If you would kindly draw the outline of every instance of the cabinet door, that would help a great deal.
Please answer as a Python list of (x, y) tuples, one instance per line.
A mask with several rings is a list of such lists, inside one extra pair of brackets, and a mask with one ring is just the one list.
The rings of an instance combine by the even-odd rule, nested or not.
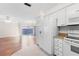
[(54, 40), (54, 50), (57, 50), (59, 45), (58, 46), (59, 42), (58, 44), (59, 41), (56, 37)]
[(54, 38), (54, 53), (55, 55), (59, 55), (59, 54), (58, 51), (59, 53), (58, 48), (59, 50), (58, 43), (58, 39), (56, 38)]
[(79, 3), (77, 3), (72, 5), (68, 7), (67, 8), (67, 13), (68, 17), (74, 14), (75, 14), (79, 13)]
[(63, 55), (63, 44), (62, 46), (63, 42), (61, 39), (57, 38), (55, 38), (54, 41), (54, 54), (55, 54), (59, 56)]
[(63, 42), (63, 55), (66, 56), (70, 56), (71, 54), (71, 47), (70, 47), (72, 43), (68, 41), (65, 39)]
[(57, 57), (59, 55), (59, 51), (55, 49), (54, 52), (56, 53), (54, 53)]
[(63, 56), (62, 51), (61, 53), (60, 51), (58, 56)]
[[(51, 36), (52, 28), (52, 22), (53, 24), (52, 19), (50, 19), (51, 16), (50, 15), (46, 15), (48, 16), (45, 16), (44, 21), (45, 19), (43, 26), (43, 34), (44, 40), (43, 38), (44, 42), (44, 46), (45, 50), (46, 51), (51, 54), (53, 53), (51, 49), (52, 45), (51, 46), (52, 38), (52, 34)], [(52, 17), (52, 18), (53, 18), (54, 17)]]
[(75, 3), (77, 4), (70, 5), (72, 6), (67, 7), (67, 13), (68, 25), (79, 24), (79, 4)]
[(66, 21), (67, 23), (66, 16), (66, 9), (63, 9), (57, 12), (57, 19), (58, 23), (57, 26), (66, 26)]
[(51, 14), (53, 15), (49, 15), (45, 16), (44, 21), (45, 19), (43, 26), (43, 34), (44, 40), (43, 38), (44, 42), (44, 46), (45, 50), (51, 54), (53, 54), (53, 36), (56, 36), (57, 30), (56, 21), (55, 14)]

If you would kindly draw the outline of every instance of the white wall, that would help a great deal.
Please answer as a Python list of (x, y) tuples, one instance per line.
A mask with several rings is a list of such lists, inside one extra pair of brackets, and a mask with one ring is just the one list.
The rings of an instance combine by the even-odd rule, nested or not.
[(36, 26), (36, 20), (21, 20), (19, 21), (22, 26)]
[(0, 37), (11, 37), (9, 36), (14, 37), (16, 37), (20, 35), (19, 30), (18, 24), (16, 23), (10, 23), (0, 22)]
[(20, 35), (19, 24), (16, 20), (18, 19), (16, 18), (11, 16), (1, 15), (0, 16), (0, 37), (19, 37)]
[[(27, 20), (23, 19), (19, 19), (18, 17), (9, 16), (5, 15), (0, 15), (0, 36), (18, 36), (22, 33), (18, 32), (20, 31), (20, 26), (35, 26), (36, 25), (36, 21), (33, 19), (25, 19)], [(8, 17), (8, 18), (7, 19), (7, 17)]]

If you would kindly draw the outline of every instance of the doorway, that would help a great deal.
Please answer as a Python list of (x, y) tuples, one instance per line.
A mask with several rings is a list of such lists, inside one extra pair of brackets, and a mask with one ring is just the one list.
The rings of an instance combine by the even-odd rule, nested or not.
[(22, 48), (29, 47), (29, 46), (33, 46), (35, 43), (34, 36), (35, 38), (34, 34), (35, 36), (34, 32), (35, 34), (34, 29), (34, 27), (32, 26), (22, 26), (21, 30), (22, 40)]

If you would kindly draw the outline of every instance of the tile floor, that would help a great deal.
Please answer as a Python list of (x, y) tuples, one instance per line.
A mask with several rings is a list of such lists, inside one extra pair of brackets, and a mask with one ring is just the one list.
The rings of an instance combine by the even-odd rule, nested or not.
[[(25, 43), (24, 44), (21, 45), (23, 45), (22, 49), (21, 49), (13, 54), (12, 56), (46, 56), (46, 55), (38, 46), (33, 43), (33, 38), (29, 37), (31, 38), (25, 37), (24, 36), (22, 40), (24, 41), (21, 41)], [(25, 42), (25, 38), (26, 39), (28, 40), (26, 41), (30, 43), (26, 43)], [(27, 39), (27, 38), (28, 38), (29, 39)]]

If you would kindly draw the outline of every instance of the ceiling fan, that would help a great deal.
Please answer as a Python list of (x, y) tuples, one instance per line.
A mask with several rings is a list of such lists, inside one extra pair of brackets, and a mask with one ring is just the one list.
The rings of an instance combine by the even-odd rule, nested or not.
[(27, 3), (25, 3), (23, 4), (29, 7), (31, 7), (31, 4)]

